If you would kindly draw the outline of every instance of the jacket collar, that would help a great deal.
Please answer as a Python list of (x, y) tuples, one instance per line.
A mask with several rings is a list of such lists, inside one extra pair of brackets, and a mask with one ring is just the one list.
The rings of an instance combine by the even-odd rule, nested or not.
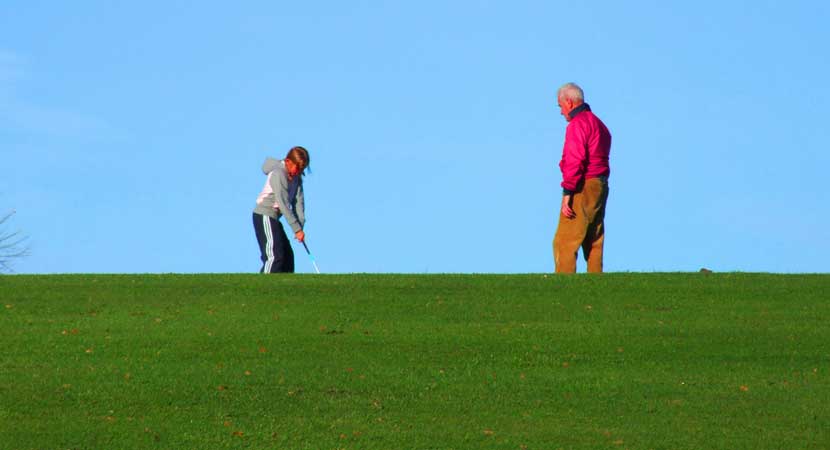
[(575, 108), (569, 113), (569, 117), (572, 119), (574, 118), (580, 113), (584, 111), (591, 111), (591, 110), (590, 106), (586, 103), (582, 103), (582, 104)]

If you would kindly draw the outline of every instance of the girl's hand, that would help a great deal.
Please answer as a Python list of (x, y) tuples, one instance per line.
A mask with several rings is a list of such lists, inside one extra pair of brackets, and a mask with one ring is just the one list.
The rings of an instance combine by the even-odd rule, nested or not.
[(295, 233), (295, 237), (298, 241), (303, 242), (305, 237), (305, 234), (303, 230), (301, 230)]

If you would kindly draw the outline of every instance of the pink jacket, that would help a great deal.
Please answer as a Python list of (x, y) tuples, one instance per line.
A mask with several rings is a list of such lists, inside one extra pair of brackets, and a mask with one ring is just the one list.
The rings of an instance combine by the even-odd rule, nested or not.
[(571, 120), (566, 129), (562, 158), (559, 164), (563, 179), (561, 186), (565, 191), (578, 192), (586, 179), (602, 177), (608, 177), (610, 173), (609, 158), (611, 143), (611, 135), (604, 123), (592, 113), (588, 104), (584, 103), (571, 112)]

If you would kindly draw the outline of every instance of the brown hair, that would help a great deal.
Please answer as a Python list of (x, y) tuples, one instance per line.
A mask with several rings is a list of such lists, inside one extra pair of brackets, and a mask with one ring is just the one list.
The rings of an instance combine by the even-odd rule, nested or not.
[(290, 160), (299, 166), (303, 168), (302, 174), (307, 169), (309, 169), (310, 163), (310, 157), (308, 151), (304, 147), (296, 146), (291, 148), (287, 154), (285, 158)]

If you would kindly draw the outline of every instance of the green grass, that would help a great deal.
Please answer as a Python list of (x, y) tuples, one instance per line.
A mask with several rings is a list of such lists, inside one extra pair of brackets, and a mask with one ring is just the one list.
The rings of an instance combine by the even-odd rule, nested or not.
[(830, 275), (686, 274), (524, 275), (86, 275), (0, 276), (0, 447), (11, 449), (220, 449), (224, 448), (349, 449), (516, 449), (595, 448), (668, 449), (830, 449)]

